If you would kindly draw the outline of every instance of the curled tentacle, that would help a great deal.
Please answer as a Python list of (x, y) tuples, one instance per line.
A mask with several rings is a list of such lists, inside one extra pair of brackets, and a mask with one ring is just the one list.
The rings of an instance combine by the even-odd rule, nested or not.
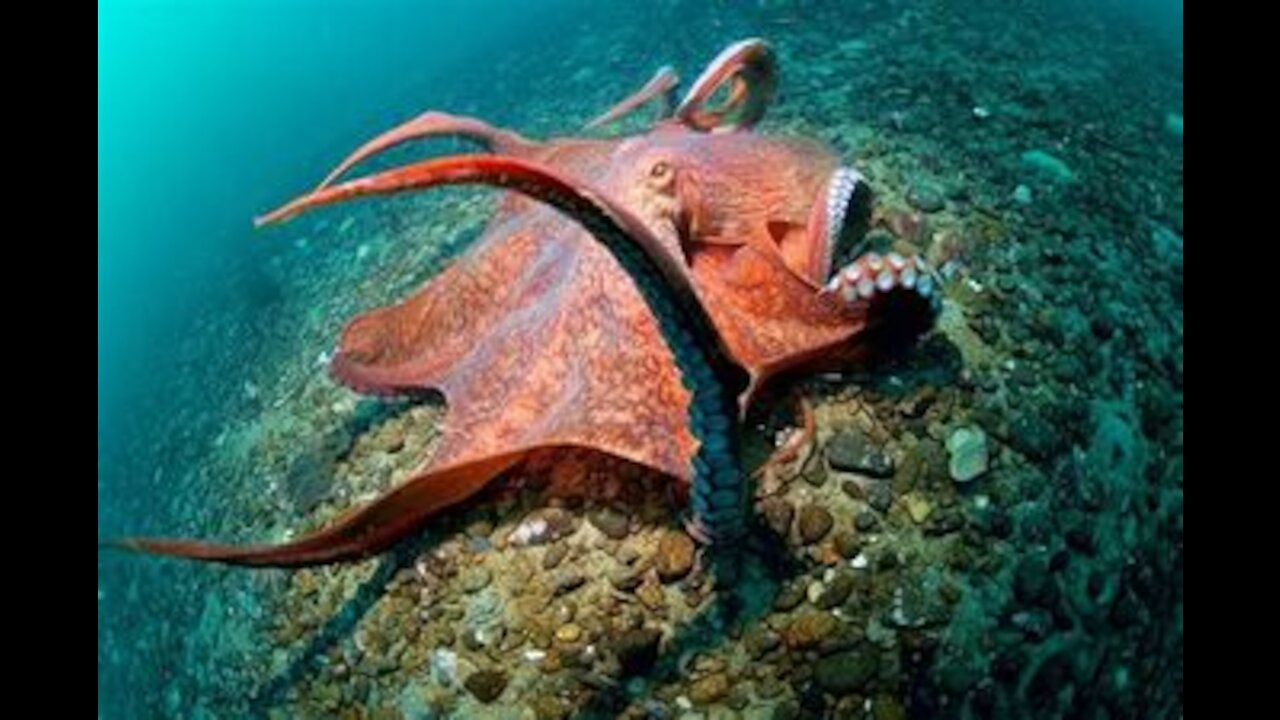
[[(777, 87), (777, 70), (776, 57), (768, 44), (758, 39), (747, 39), (726, 48), (707, 68), (693, 85), (675, 112), (675, 117), (687, 126), (700, 131), (726, 131), (751, 129), (762, 119), (775, 95)], [(718, 108), (707, 108), (706, 104), (726, 83), (730, 83), (728, 99)]]
[(643, 87), (585, 125), (583, 130), (589, 130), (613, 123), (625, 117), (644, 105), (656, 99), (660, 101), (659, 118), (664, 119), (671, 116), (675, 106), (675, 92), (680, 79), (672, 66), (662, 66)]
[(351, 168), (372, 156), (409, 141), (420, 139), (440, 137), (461, 137), (478, 143), (486, 150), (505, 155), (523, 155), (536, 144), (513, 132), (496, 128), (480, 120), (433, 111), (428, 111), (374, 138), (353, 152), (331, 171), (317, 187), (316, 192), (329, 186)]

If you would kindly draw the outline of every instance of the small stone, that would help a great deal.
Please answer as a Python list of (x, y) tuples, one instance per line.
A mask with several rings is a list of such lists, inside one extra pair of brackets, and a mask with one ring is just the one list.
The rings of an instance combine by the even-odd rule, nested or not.
[(573, 534), (577, 528), (577, 521), (571, 513), (559, 508), (547, 508), (530, 513), (509, 535), (507, 539), (508, 543), (517, 547), (541, 545), (553, 542)]
[(879, 528), (879, 520), (873, 512), (867, 511), (862, 511), (855, 517), (855, 526), (858, 531), (862, 533), (875, 533)]
[(639, 589), (636, 591), (636, 595), (644, 606), (652, 611), (656, 611), (662, 608), (665, 603), (665, 594), (661, 586), (652, 582), (648, 582), (641, 585)]
[(800, 512), (798, 522), (798, 533), (802, 544), (809, 545), (819, 542), (832, 530), (834, 519), (830, 512), (818, 505), (807, 505)]
[(763, 500), (760, 504), (760, 510), (768, 525), (774, 533), (783, 538), (788, 537), (790, 529), (795, 513), (794, 507), (784, 499), (774, 497)]
[(791, 650), (804, 650), (816, 647), (821, 643), (823, 639), (833, 634), (837, 630), (838, 622), (830, 613), (820, 612), (809, 612), (795, 619), (783, 632), (783, 640)]
[(572, 622), (577, 615), (577, 605), (571, 600), (556, 602), (552, 610), (555, 621), (563, 625)]
[(857, 534), (851, 531), (844, 530), (837, 532), (834, 538), (835, 546), (841, 557), (847, 560), (851, 560), (857, 557), (863, 551), (863, 542)]
[(862, 433), (855, 431), (843, 431), (832, 438), (826, 449), (828, 461), (834, 469), (846, 472), (855, 472), (875, 478), (886, 479), (893, 475), (894, 467), (893, 461), (885, 452)]
[(835, 695), (846, 695), (861, 690), (876, 675), (877, 665), (874, 653), (865, 651), (848, 651), (830, 655), (819, 660), (814, 668), (814, 679), (822, 689)]
[(747, 652), (752, 659), (758, 660), (781, 645), (781, 637), (766, 626), (757, 625), (748, 631), (744, 639), (744, 645)]
[(478, 592), (488, 586), (492, 579), (492, 573), (486, 567), (478, 567), (462, 574), (461, 580), (461, 587), (463, 591), (469, 594), (473, 594)]
[(571, 623), (559, 627), (554, 635), (557, 642), (568, 645), (576, 643), (582, 638), (583, 632), (581, 627), (575, 624)]
[(556, 595), (561, 595), (569, 593), (581, 587), (586, 583), (587, 579), (582, 573), (575, 571), (568, 571), (560, 575), (555, 582), (554, 587), (554, 591)]
[(730, 681), (726, 673), (715, 673), (692, 683), (689, 690), (689, 698), (696, 705), (704, 706), (715, 703), (723, 699), (730, 693)]
[(952, 433), (947, 442), (947, 449), (950, 455), (949, 471), (953, 480), (958, 483), (965, 483), (973, 481), (987, 472), (989, 465), (989, 451), (987, 436), (979, 427), (961, 427)]
[(658, 545), (655, 566), (660, 579), (665, 583), (671, 583), (682, 579), (689, 574), (694, 564), (696, 549), (693, 541), (687, 534), (680, 532), (666, 532), (661, 538)]
[(931, 514), (933, 509), (927, 498), (918, 493), (910, 493), (905, 498), (905, 503), (908, 514), (917, 525), (925, 523)]
[(780, 696), (786, 689), (786, 685), (776, 677), (771, 674), (766, 676), (756, 684), (756, 689), (758, 696), (762, 699), (771, 699)]
[(780, 702), (774, 706), (770, 720), (796, 720), (802, 716), (802, 710), (799, 704), (794, 700), (787, 699)]
[(955, 509), (945, 509), (934, 514), (925, 529), (926, 535), (936, 537), (948, 535), (962, 531), (965, 526), (964, 515)]
[(898, 698), (891, 695), (881, 695), (874, 698), (872, 716), (873, 720), (907, 720), (908, 715), (902, 703)]
[(570, 709), (566, 704), (554, 696), (545, 695), (535, 698), (529, 706), (533, 710), (536, 720), (565, 720), (569, 717)]
[(814, 488), (821, 488), (826, 484), (828, 477), (825, 465), (820, 462), (815, 463), (811, 463), (811, 466), (804, 470), (801, 476), (804, 481)]
[(892, 489), (888, 483), (878, 482), (873, 485), (868, 495), (868, 504), (874, 509), (879, 512), (884, 513), (888, 512), (892, 506), (894, 498)]
[(568, 545), (560, 544), (549, 546), (544, 556), (542, 566), (544, 570), (552, 570), (560, 565), (568, 554)]
[(640, 675), (649, 671), (657, 660), (662, 636), (660, 631), (653, 629), (634, 629), (623, 633), (614, 643), (613, 649), (624, 676)]
[(1012, 194), (1012, 198), (1015, 203), (1025, 206), (1030, 205), (1033, 201), (1033, 194), (1031, 188), (1024, 184), (1019, 184), (1014, 190)]
[(1023, 165), (1047, 179), (1060, 184), (1070, 184), (1076, 180), (1075, 174), (1065, 161), (1043, 150), (1034, 150), (1023, 153), (1021, 157)]
[(865, 500), (865, 492), (860, 484), (851, 480), (842, 483), (841, 488), (845, 495), (854, 500), (860, 501)]
[(614, 540), (624, 540), (630, 532), (630, 523), (627, 515), (610, 508), (605, 508), (589, 513), (589, 521), (607, 537)]
[(508, 682), (508, 676), (504, 672), (496, 670), (480, 670), (468, 677), (464, 684), (467, 690), (479, 701), (486, 704), (493, 702), (501, 695)]
[(908, 192), (907, 201), (913, 207), (925, 213), (935, 213), (945, 209), (945, 201), (943, 192), (935, 184), (927, 182), (917, 182), (912, 185)]
[(775, 610), (782, 612), (788, 612), (799, 606), (806, 599), (806, 588), (801, 582), (793, 582), (784, 585), (775, 598), (774, 603)]
[(810, 603), (816, 603), (818, 599), (825, 590), (825, 585), (820, 581), (815, 581), (809, 585), (806, 591), (806, 597)]
[(487, 539), (493, 530), (493, 522), (486, 520), (479, 520), (469, 524), (465, 530), (467, 537), (471, 539)]
[(640, 585), (643, 580), (643, 574), (638, 568), (624, 567), (612, 569), (608, 577), (612, 586), (618, 590), (624, 592), (634, 592)]
[(846, 572), (837, 574), (826, 586), (814, 603), (818, 608), (826, 610), (832, 609), (844, 604), (854, 590), (855, 582), (854, 577)]

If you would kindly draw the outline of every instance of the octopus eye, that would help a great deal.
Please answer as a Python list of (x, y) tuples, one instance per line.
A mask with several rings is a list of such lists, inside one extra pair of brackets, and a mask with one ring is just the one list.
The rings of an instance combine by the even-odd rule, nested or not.
[(666, 161), (658, 161), (651, 167), (650, 174), (652, 178), (659, 180), (669, 177), (672, 171), (671, 165)]

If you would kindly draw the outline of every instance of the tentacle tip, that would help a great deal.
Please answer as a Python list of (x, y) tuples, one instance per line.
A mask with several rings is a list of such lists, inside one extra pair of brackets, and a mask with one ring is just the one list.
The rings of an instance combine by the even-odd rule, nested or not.
[(289, 206), (288, 206), (254, 217), (252, 222), (255, 229), (260, 229), (267, 226), (284, 222), (296, 215), (296, 211), (292, 211)]
[(98, 552), (135, 552), (139, 550), (139, 546), (136, 541), (128, 539), (98, 539)]

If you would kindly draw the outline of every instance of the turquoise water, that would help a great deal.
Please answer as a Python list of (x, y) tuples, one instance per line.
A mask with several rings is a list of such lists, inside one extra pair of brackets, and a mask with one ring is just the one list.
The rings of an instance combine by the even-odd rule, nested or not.
[[(270, 542), (321, 525), (412, 473), (440, 439), (441, 409), (431, 401), (362, 400), (327, 377), (323, 363), (348, 319), (411, 294), (481, 236), (494, 194), (466, 189), (352, 204), (257, 233), (250, 219), (312, 186), (359, 143), (428, 108), (475, 116), (534, 138), (568, 135), (670, 63), (688, 84), (729, 43), (763, 37), (778, 51), (781, 89), (758, 133), (818, 138), (866, 175), (876, 193), (875, 242), (921, 253), (943, 272), (946, 310), (918, 349), (892, 363), (794, 379), (794, 392), (815, 405), (818, 433), (807, 461), (773, 479), (768, 525), (787, 518), (772, 544), (789, 559), (745, 584), (766, 601), (738, 623), (719, 623), (699, 571), (670, 584), (644, 574), (681, 516), (661, 482), (591, 458), (539, 458), (503, 479), (523, 492), (495, 492), (440, 520), (390, 559), (307, 571), (250, 570), (99, 552), (98, 717), (879, 717), (1181, 717), (1182, 703), (1182, 8), (1173, 2), (653, 2), (99, 2), (98, 90), (98, 536), (153, 535)], [(503, 546), (511, 531), (551, 503), (539, 482), (591, 466), (585, 496), (563, 504), (570, 535), (524, 552)], [(786, 394), (764, 398), (746, 433), (756, 450), (795, 423)], [(954, 440), (980, 428), (989, 454), (976, 481), (956, 480)], [(462, 147), (446, 141), (400, 149), (369, 164), (379, 169)], [(646, 631), (662, 637), (657, 660), (619, 672)], [(630, 520), (620, 538), (604, 531), (603, 508)], [(635, 585), (613, 580), (628, 568), (647, 578)], [(477, 686), (502, 677), (496, 698)]]

